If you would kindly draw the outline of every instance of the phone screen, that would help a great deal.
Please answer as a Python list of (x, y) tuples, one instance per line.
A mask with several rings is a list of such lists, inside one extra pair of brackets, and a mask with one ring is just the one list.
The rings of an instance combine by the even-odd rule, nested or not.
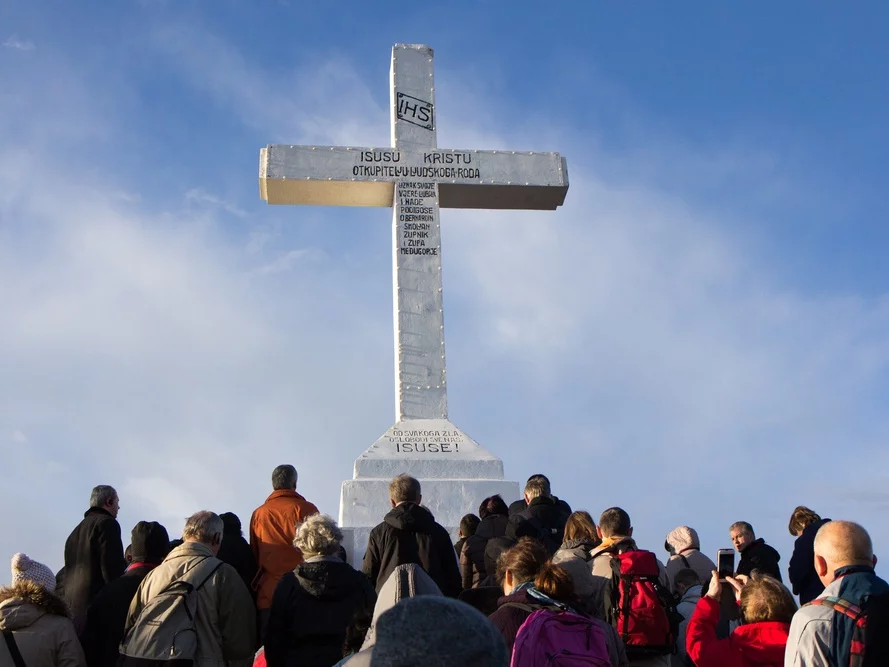
[(732, 576), (734, 572), (734, 550), (720, 549), (717, 554), (717, 568), (718, 574), (721, 579), (727, 576)]

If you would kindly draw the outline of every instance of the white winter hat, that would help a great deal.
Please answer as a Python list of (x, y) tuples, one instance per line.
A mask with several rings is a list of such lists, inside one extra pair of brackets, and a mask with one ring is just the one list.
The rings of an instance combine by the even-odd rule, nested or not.
[(51, 593), (55, 590), (56, 581), (55, 576), (48, 566), (31, 559), (24, 553), (16, 553), (12, 559), (12, 585), (14, 586), (18, 583), (26, 581), (34, 583), (41, 586), (47, 591)]

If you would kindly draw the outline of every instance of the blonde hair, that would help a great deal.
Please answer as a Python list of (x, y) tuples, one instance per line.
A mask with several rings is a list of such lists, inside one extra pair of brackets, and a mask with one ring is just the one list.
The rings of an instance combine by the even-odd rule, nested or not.
[(797, 610), (797, 606), (792, 596), (785, 586), (775, 578), (754, 572), (740, 593), (740, 608), (742, 617), (746, 623), (753, 623), (771, 621), (789, 623)]
[(343, 538), (343, 534), (332, 517), (322, 514), (316, 514), (309, 517), (297, 526), (295, 537), (292, 544), (302, 551), (304, 555), (332, 555), (338, 552)]

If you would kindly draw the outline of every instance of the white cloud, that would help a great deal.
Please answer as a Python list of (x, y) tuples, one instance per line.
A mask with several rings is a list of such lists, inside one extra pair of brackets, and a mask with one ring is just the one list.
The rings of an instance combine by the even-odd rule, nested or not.
[(5, 40), (2, 44), (4, 48), (12, 49), (22, 51), (33, 51), (36, 47), (32, 41), (19, 38), (17, 34), (13, 34)]
[[(572, 182), (566, 206), (556, 213), (443, 212), (451, 416), (486, 447), (502, 456), (513, 478), (545, 468), (561, 496), (596, 513), (611, 503), (633, 510), (639, 534), (653, 547), (676, 522), (694, 521), (712, 545), (738, 517), (765, 524), (768, 539), (845, 446), (872, 452), (885, 444), (886, 420), (878, 388), (889, 361), (889, 301), (852, 294), (805, 294), (786, 287), (742, 235), (727, 232), (734, 212), (696, 207), (693, 189), (669, 193), (650, 183), (652, 163), (691, 173), (710, 170), (714, 160), (687, 151), (638, 161), (645, 177), (634, 177), (626, 155), (609, 156), (570, 128), (543, 130), (570, 157)], [(161, 515), (173, 533), (185, 515), (203, 507), (247, 515), (266, 496), (270, 468), (289, 460), (301, 468), (300, 487), (327, 512), (335, 513), (339, 486), (357, 454), (391, 424), (390, 253), (344, 233), (336, 237), (337, 256), (327, 251), (332, 230), (304, 211), (299, 235), (275, 223), (273, 215), (241, 225), (250, 204), (187, 184), (184, 206), (154, 206), (99, 163), (60, 160), (7, 130), (0, 138), (0, 297), (7, 325), (0, 329), (0, 363), (11, 370), (0, 384), (0, 428), (28, 433), (33, 457), (9, 463), (13, 482), (0, 498), (11, 504), (26, 484), (48, 474), (60, 502), (30, 509), (48, 523), (40, 545), (51, 552), (78, 518), (89, 486), (121, 479), (124, 526)], [(219, 111), (268, 132), (269, 140), (380, 145), (388, 142), (385, 61), (378, 81), (363, 81), (342, 57), (310, 69), (271, 72), (258, 69), (219, 38), (173, 28), (157, 33), (156, 41), (190, 83), (211, 95)], [(454, 72), (443, 76), (453, 95), (442, 136), (450, 145), (544, 149), (537, 134), (503, 131), (492, 118), (471, 118)], [(64, 125), (46, 104), (47, 116), (22, 114), (32, 138), (45, 126), (79, 146), (104, 112), (88, 105), (89, 90), (74, 90), (80, 125)], [(719, 158), (726, 179), (767, 158)], [(882, 466), (874, 466), (861, 489), (880, 488)], [(12, 552), (24, 523), (0, 539), (0, 546)], [(883, 527), (879, 494), (865, 517)], [(846, 507), (826, 491), (810, 502)], [(496, 109), (502, 102), (485, 99), (480, 108)], [(837, 465), (831, 478), (848, 475)]]
[(232, 202), (207, 192), (199, 188), (194, 188), (187, 191), (185, 195), (186, 200), (191, 203), (208, 206), (220, 209), (237, 217), (245, 218), (247, 214), (244, 210)]

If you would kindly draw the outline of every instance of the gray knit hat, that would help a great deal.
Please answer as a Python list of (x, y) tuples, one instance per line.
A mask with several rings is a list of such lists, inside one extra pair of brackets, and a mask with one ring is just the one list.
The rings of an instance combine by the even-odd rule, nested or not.
[(36, 584), (42, 587), (50, 593), (54, 592), (56, 583), (55, 576), (48, 566), (31, 559), (24, 553), (18, 553), (13, 556), (11, 564), (12, 576), (12, 585), (14, 586), (18, 583), (26, 581)]
[(509, 667), (509, 654), (500, 632), (485, 616), (471, 606), (453, 599), (428, 595), (404, 599), (380, 617), (377, 624), (377, 636), (371, 659), (371, 667)]

